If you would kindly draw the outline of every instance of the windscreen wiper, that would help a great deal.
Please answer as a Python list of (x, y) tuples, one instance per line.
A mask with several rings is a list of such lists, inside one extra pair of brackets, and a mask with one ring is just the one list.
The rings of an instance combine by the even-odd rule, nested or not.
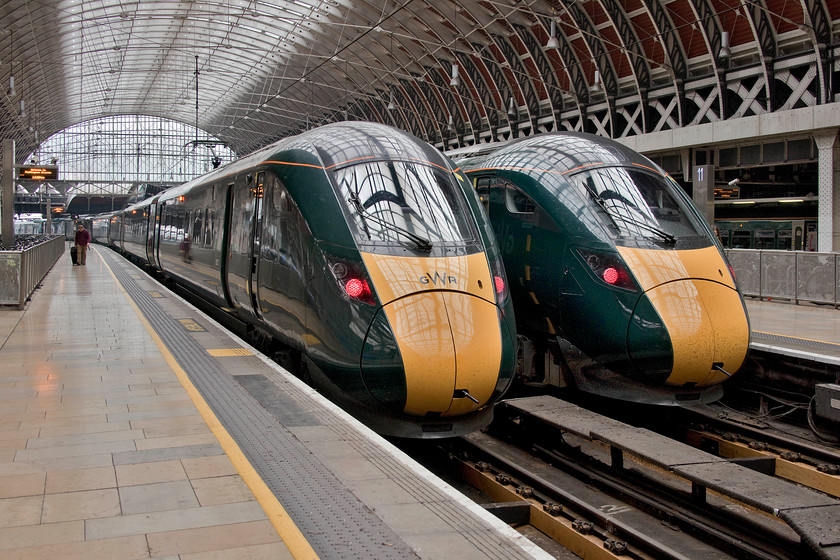
[(675, 236), (661, 229), (642, 221), (626, 216), (618, 215), (619, 219), (641, 228), (646, 229), (660, 237), (666, 242), (670, 244), (675, 244), (676, 240)]
[(612, 211), (603, 198), (594, 191), (584, 181), (583, 186), (594, 200), (608, 216), (613, 223), (616, 229), (621, 231), (616, 221), (618, 219), (624, 222), (647, 230), (655, 234), (668, 243), (675, 244), (676, 240), (675, 236), (661, 229), (642, 221)]
[(367, 230), (366, 220), (370, 220), (380, 225), (385, 228), (400, 234), (411, 240), (415, 245), (417, 249), (426, 252), (430, 252), (432, 248), (432, 243), (427, 239), (368, 213), (362, 204), (357, 194), (351, 193), (350, 197), (348, 200), (354, 207), (362, 220), (369, 238), (371, 234)]
[(582, 184), (584, 188), (589, 194), (593, 200), (597, 203), (610, 220), (617, 231), (620, 233), (621, 229), (615, 219), (612, 213), (607, 206), (603, 198), (592, 189), (588, 186), (586, 182), (583, 182)]

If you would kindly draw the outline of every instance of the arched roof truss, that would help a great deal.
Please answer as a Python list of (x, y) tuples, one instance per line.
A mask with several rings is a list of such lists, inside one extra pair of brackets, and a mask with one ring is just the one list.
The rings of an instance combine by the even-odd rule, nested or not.
[[(836, 101), (840, 55), (840, 3), (822, 0), (293, 0), (285, 3), (262, 0), (39, 0), (6, 0), (0, 8), (0, 135), (17, 140), (18, 157), (32, 152), (45, 138), (72, 125), (106, 116), (145, 114), (195, 125), (223, 141), (239, 154), (320, 124), (345, 119), (374, 120), (396, 125), (444, 148), (561, 129), (585, 130), (616, 138)], [(721, 57), (726, 34), (731, 55)], [(553, 32), (557, 48), (547, 46)]]

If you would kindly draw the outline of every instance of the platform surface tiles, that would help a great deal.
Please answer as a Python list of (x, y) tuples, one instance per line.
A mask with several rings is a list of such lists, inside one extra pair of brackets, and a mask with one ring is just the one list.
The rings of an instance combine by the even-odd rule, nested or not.
[(263, 357), (109, 249), (92, 247), (85, 266), (72, 266), (66, 252), (23, 310), (0, 308), (0, 559), (161, 559), (174, 560), (344, 558), (495, 559), (550, 558), (544, 551), (467, 499), (272, 362)]
[(807, 303), (800, 304), (782, 301), (764, 301), (748, 298), (746, 302), (752, 333), (750, 347), (753, 349), (812, 361), (822, 364), (840, 365), (840, 310), (828, 305), (818, 305)]

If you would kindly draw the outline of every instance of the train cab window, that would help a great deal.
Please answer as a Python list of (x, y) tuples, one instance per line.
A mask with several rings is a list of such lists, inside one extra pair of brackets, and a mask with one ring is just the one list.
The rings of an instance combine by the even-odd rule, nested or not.
[(583, 170), (570, 176), (569, 180), (580, 189), (580, 194), (589, 201), (589, 205), (600, 217), (606, 228), (616, 239), (653, 241), (672, 248), (681, 239), (694, 243), (710, 243), (706, 228), (691, 207), (687, 198), (676, 183), (669, 177), (644, 168), (624, 167), (598, 167)]
[(271, 191), (272, 212), (276, 215), (288, 214), (293, 211), (291, 199), (287, 190), (279, 180), (280, 179), (276, 179), (272, 182)]
[(417, 162), (383, 161), (357, 164), (333, 170), (334, 182), (338, 190), (339, 199), (343, 201), (351, 223), (360, 242), (384, 247), (392, 244), (423, 246), (423, 242), (459, 246), (473, 245), (478, 238), (467, 202), (452, 174), (434, 167)]
[(738, 230), (740, 231), (733, 231), (731, 236), (732, 242), (732, 248), (751, 248), (751, 231)]
[(505, 202), (507, 210), (511, 213), (516, 214), (533, 214), (535, 210), (536, 206), (533, 200), (517, 188), (512, 185), (506, 185)]

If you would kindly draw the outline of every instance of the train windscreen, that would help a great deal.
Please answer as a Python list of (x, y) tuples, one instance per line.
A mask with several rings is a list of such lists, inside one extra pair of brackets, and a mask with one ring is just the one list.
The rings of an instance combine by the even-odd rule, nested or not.
[(340, 196), (349, 212), (355, 235), (361, 243), (413, 243), (420, 248), (430, 249), (430, 244), (457, 245), (474, 244), (476, 238), (467, 203), (451, 175), (431, 166), (410, 162), (385, 161), (359, 164), (335, 170), (333, 174)]
[(671, 244), (682, 238), (707, 237), (706, 231), (686, 201), (674, 194), (675, 187), (667, 177), (643, 170), (623, 167), (609, 167), (584, 171), (573, 176), (572, 181), (582, 189), (584, 195), (603, 211), (609, 225), (619, 238), (629, 239), (640, 238)]

